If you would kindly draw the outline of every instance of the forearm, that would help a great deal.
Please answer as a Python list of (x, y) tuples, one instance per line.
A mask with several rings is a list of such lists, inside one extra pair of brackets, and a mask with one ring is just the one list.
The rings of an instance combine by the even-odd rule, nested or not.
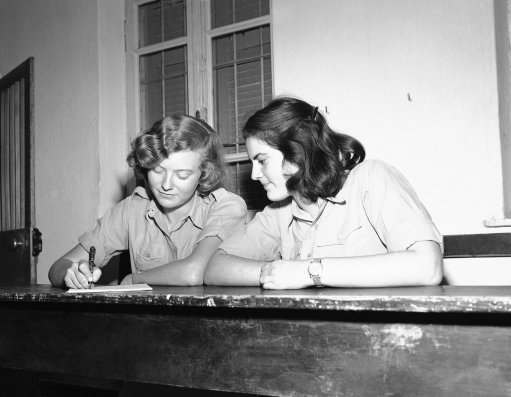
[(260, 279), (261, 267), (265, 262), (249, 259), (227, 254), (224, 251), (218, 250), (209, 262), (205, 275), (204, 282), (208, 285), (239, 286), (260, 286)]
[(185, 258), (177, 260), (165, 265), (161, 266), (139, 273), (133, 274), (132, 279), (133, 283), (139, 283), (143, 282), (155, 285), (179, 285), (184, 286), (203, 285), (204, 273), (209, 260), (219, 246), (221, 240), (215, 236), (205, 238), (197, 244), (191, 255)]
[(438, 249), (426, 250), (420, 248), (386, 254), (356, 257), (338, 258), (322, 258), (323, 267), (322, 282), (325, 286), (339, 287), (373, 287), (427, 285), (437, 285), (442, 279), (442, 261), (439, 246)]
[(204, 266), (200, 266), (199, 264), (195, 264), (188, 260), (177, 260), (177, 261), (138, 273), (132, 274), (133, 283), (146, 283), (154, 285), (167, 285), (188, 286), (201, 285), (203, 284)]

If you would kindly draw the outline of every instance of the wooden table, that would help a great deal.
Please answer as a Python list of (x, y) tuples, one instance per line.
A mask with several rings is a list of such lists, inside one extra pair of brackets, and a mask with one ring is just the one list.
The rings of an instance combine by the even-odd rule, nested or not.
[(153, 291), (124, 294), (71, 294), (46, 286), (0, 288), (0, 367), (94, 379), (143, 382), (204, 389), (268, 395), (302, 396), (307, 395), (376, 396), (511, 396), (511, 287), (441, 287), (374, 289), (313, 289), (297, 291), (264, 291), (257, 288), (171, 287), (155, 287)]

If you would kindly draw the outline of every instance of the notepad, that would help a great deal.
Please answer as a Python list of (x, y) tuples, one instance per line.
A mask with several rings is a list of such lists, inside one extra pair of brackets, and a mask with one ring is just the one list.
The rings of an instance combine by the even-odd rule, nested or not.
[(90, 289), (68, 289), (66, 293), (91, 293), (120, 292), (126, 292), (141, 291), (152, 290), (152, 287), (145, 283), (141, 283), (139, 284), (113, 285), (111, 286), (108, 285), (96, 286)]

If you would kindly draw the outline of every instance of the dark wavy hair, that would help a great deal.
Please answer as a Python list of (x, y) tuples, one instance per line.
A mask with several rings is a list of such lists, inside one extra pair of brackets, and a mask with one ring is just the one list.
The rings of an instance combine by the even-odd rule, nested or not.
[(154, 123), (150, 130), (136, 137), (131, 143), (131, 150), (127, 158), (128, 164), (134, 168), (136, 176), (142, 179), (147, 188), (147, 172), (157, 166), (172, 153), (185, 150), (199, 151), (202, 155), (201, 174), (197, 190), (202, 195), (206, 195), (222, 185), (225, 171), (222, 153), (222, 146), (217, 133), (205, 122), (192, 116), (180, 114), (175, 114), (164, 118)]
[(249, 118), (244, 126), (243, 133), (244, 138), (254, 137), (261, 140), (282, 152), (285, 160), (298, 166), (298, 171), (287, 180), (287, 189), (291, 192), (295, 192), (310, 202), (316, 202), (319, 197), (324, 198), (335, 196), (341, 189), (350, 170), (356, 165), (363, 161), (365, 157), (365, 150), (362, 144), (356, 139), (348, 135), (334, 131), (329, 127), (324, 117), (319, 113), (317, 108), (304, 101), (290, 97), (281, 97), (273, 100), (266, 106), (258, 111)]

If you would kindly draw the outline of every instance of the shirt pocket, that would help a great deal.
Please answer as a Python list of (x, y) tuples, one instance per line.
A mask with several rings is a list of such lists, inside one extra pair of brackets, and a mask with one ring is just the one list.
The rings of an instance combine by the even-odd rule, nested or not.
[(316, 242), (314, 253), (314, 256), (319, 257), (341, 257), (350, 255), (352, 245), (356, 245), (357, 236), (362, 232), (362, 225), (358, 223), (348, 225), (339, 231), (333, 232), (324, 236)]
[(340, 231), (333, 232), (324, 236), (320, 239), (318, 239), (316, 246), (321, 247), (321, 246), (338, 245), (345, 245), (352, 236), (363, 227), (360, 223), (354, 223), (342, 228)]
[(163, 234), (159, 235), (150, 235), (152, 234), (147, 232), (140, 246), (137, 250), (135, 256), (135, 264), (137, 269), (142, 271), (147, 270), (169, 263), (172, 259), (171, 251), (168, 242)]

